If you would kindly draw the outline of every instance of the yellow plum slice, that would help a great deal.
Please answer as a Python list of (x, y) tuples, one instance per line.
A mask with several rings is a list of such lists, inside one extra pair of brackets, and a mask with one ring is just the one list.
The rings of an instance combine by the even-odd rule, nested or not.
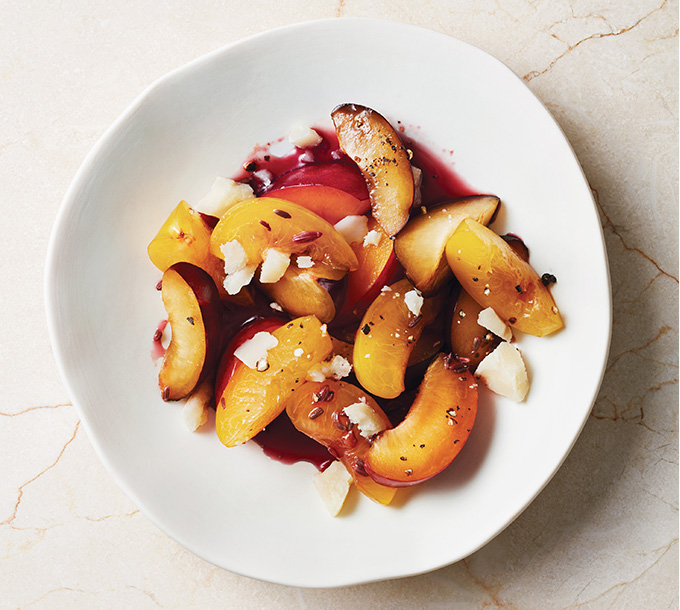
[(160, 271), (164, 272), (174, 264), (178, 262), (187, 262), (200, 267), (210, 274), (221, 293), (224, 276), (224, 263), (210, 252), (210, 244), (211, 230), (198, 213), (185, 201), (181, 201), (172, 211), (154, 238), (149, 244), (147, 250), (150, 260)]
[(356, 104), (344, 104), (334, 109), (331, 115), (336, 131), (339, 143), (344, 152), (356, 162), (366, 181), (373, 215), (390, 237), (396, 235), (407, 222), (414, 199), (414, 181), (408, 152), (402, 143), (394, 129), (384, 117), (372, 109)]
[(199, 382), (214, 370), (220, 347), (221, 317), (222, 308), (219, 293), (212, 278), (203, 270), (189, 263), (181, 262), (172, 266), (163, 274), (161, 294), (172, 332), (170, 343), (165, 353), (158, 380), (163, 400), (177, 400), (185, 397), (197, 386)]
[(393, 429), (382, 432), (376, 437), (365, 458), (365, 467), (369, 475), (380, 484), (398, 487), (412, 485), (427, 480), (445, 469), (457, 456), (467, 440), (473, 427), (477, 412), (478, 394), (477, 384), (469, 371), (457, 372), (455, 367), (447, 368), (447, 358), (442, 353), (430, 365), (420, 386), (417, 397), (411, 406), (405, 419)]
[(407, 303), (417, 292), (409, 280), (403, 279), (390, 286), (388, 290), (381, 291), (364, 315), (356, 335), (353, 355), (354, 371), (359, 382), (368, 392), (383, 398), (395, 398), (405, 390), (404, 378), (410, 355), (424, 328), (434, 317), (443, 303), (440, 298), (427, 298), (423, 300), (421, 311), (416, 314), (410, 309)]
[(446, 248), (446, 256), (450, 267), (463, 288), (483, 308), (491, 307), (511, 327), (535, 336), (544, 336), (560, 330), (564, 325), (552, 295), (532, 266), (527, 262), (504, 240), (489, 228), (471, 219), (466, 219), (458, 227), (448, 242)]
[(286, 401), (304, 382), (307, 372), (324, 360), (332, 351), (332, 341), (315, 316), (306, 316), (292, 321), (271, 332), (277, 344), (266, 352), (266, 356), (253, 369), (240, 360), (220, 396), (216, 396), (216, 431), (221, 442), (228, 447), (239, 445), (254, 437), (282, 412)]
[(287, 254), (302, 254), (311, 256), (314, 261), (324, 263), (334, 269), (351, 270), (357, 267), (357, 259), (349, 244), (333, 226), (313, 212), (293, 202), (270, 197), (242, 201), (230, 208), (220, 220), (212, 231), (210, 250), (216, 256), (225, 259), (220, 246), (228, 242), (237, 241), (245, 251), (248, 265), (255, 266), (262, 262), (265, 250), (272, 248)]

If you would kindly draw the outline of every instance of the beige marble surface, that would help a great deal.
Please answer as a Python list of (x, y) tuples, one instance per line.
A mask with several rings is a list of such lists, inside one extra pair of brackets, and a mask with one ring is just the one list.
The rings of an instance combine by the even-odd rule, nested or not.
[[(0, 366), (0, 608), (500, 608), (527, 609), (678, 608), (678, 300), (678, 1), (674, 0), (444, 1), (277, 0), (113, 3), (69, 0), (62, 2), (0, 4), (0, 207), (3, 219)], [(589, 421), (564, 466), (532, 505), (494, 541), (464, 561), (419, 577), (332, 590), (296, 589), (259, 582), (218, 569), (193, 556), (154, 527), (119, 490), (97, 458), (57, 373), (46, 330), (43, 293), (43, 268), (50, 231), (63, 196), (81, 161), (106, 128), (143, 88), (168, 71), (215, 48), (254, 33), (304, 19), (365, 15), (412, 23), (441, 31), (476, 45), (498, 57), (523, 78), (556, 117), (576, 151), (598, 202), (610, 260), (615, 324), (606, 376)]]

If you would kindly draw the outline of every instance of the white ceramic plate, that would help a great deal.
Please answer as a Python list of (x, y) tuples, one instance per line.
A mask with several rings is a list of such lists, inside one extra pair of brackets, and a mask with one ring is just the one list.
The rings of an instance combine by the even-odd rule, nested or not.
[[(610, 292), (605, 248), (592, 195), (567, 140), (544, 107), (508, 68), (477, 48), (435, 32), (399, 24), (366, 20), (329, 20), (296, 25), (259, 35), (217, 51), (167, 75), (143, 93), (109, 129), (84, 162), (66, 196), (50, 244), (46, 276), (46, 296), (50, 332), (61, 373), (95, 448), (119, 485), (155, 524), (192, 552), (221, 567), (256, 578), (298, 586), (337, 586), (422, 573), (461, 559), (483, 546), (518, 516), (555, 473), (573, 445), (589, 413), (603, 375), (610, 335)], [(521, 337), (519, 343), (531, 371), (532, 387), (527, 402), (518, 405), (482, 392), (479, 417), (469, 443), (451, 468), (423, 486), (402, 494), (403, 500), (386, 509), (354, 495), (344, 517), (330, 519), (313, 489), (311, 464), (286, 466), (266, 458), (255, 444), (225, 450), (212, 431), (188, 434), (180, 417), (180, 407), (160, 400), (150, 351), (152, 334), (164, 314), (155, 286), (160, 274), (147, 259), (146, 247), (172, 208), (182, 199), (194, 202), (207, 191), (216, 175), (233, 175), (254, 145), (283, 136), (294, 122), (329, 126), (331, 109), (344, 101), (362, 103), (407, 126), (407, 132), (436, 152), (454, 150), (455, 169), (472, 187), (501, 196), (505, 209), (495, 227), (519, 233), (531, 248), (534, 267), (557, 275), (554, 293), (566, 321), (566, 330), (550, 338)]]

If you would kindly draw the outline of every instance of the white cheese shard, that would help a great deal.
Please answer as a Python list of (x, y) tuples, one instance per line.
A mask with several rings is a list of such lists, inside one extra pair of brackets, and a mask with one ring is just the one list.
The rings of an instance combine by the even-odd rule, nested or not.
[(527, 371), (520, 352), (513, 344), (503, 342), (480, 362), (474, 375), (483, 381), (489, 389), (495, 393), (508, 398), (516, 402), (522, 402), (528, 393), (529, 383)]
[(322, 382), (327, 378), (323, 371), (322, 367), (314, 367), (308, 371), (306, 378), (310, 381), (315, 382)]
[(370, 230), (365, 236), (363, 240), (363, 247), (374, 246), (378, 246), (380, 242), (382, 236), (380, 232), (376, 230)]
[(307, 373), (306, 378), (310, 381), (321, 382), (328, 378), (339, 380), (349, 375), (352, 369), (352, 365), (347, 359), (340, 355), (336, 355), (328, 362), (323, 362), (311, 368)]
[(417, 290), (412, 290), (404, 294), (404, 301), (406, 305), (409, 310), (414, 316), (419, 316), (424, 300), (422, 296)]
[(290, 255), (275, 248), (269, 248), (264, 251), (263, 256), (263, 261), (260, 273), (260, 282), (264, 284), (267, 283), (274, 283), (281, 279), (285, 272), (288, 268), (290, 263)]
[(269, 306), (272, 309), (279, 312), (283, 312), (284, 311), (282, 307), (279, 303), (275, 302), (271, 302)]
[(303, 269), (310, 268), (314, 266), (314, 262), (311, 256), (298, 256), (296, 260), (297, 267)]
[(247, 255), (241, 243), (236, 240), (232, 240), (221, 245), (220, 249), (224, 257), (224, 270), (227, 275), (238, 272), (246, 267), (248, 263)]
[(338, 380), (349, 375), (352, 369), (352, 366), (348, 360), (342, 356), (336, 354), (331, 361), (329, 367), (329, 376), (334, 378), (334, 379)]
[(212, 385), (207, 382), (203, 382), (191, 393), (182, 408), (182, 418), (189, 431), (194, 432), (208, 421), (208, 414), (213, 396), (213, 392)]
[(202, 198), (193, 207), (196, 211), (219, 218), (222, 217), (227, 210), (238, 202), (255, 197), (252, 188), (247, 184), (239, 183), (229, 179), (217, 177), (208, 193)]
[(233, 295), (238, 294), (242, 288), (250, 283), (254, 276), (257, 267), (253, 265), (254, 266), (247, 266), (240, 270), (226, 276), (223, 282), (224, 287), (228, 294)]
[(326, 508), (331, 516), (337, 516), (343, 505), (350, 488), (352, 481), (352, 477), (343, 464), (339, 461), (334, 461), (331, 465), (322, 472), (314, 474), (314, 482), (316, 489)]
[(236, 240), (226, 242), (219, 247), (224, 257), (224, 267), (226, 276), (223, 282), (224, 287), (227, 292), (232, 295), (237, 294), (242, 288), (250, 283), (254, 275), (257, 265), (248, 265), (248, 259), (243, 246)]
[(510, 341), (513, 336), (512, 331), (490, 306), (479, 313), (477, 321), (480, 326), (482, 326), (496, 335), (505, 341)]
[(334, 227), (345, 239), (350, 244), (362, 241), (368, 232), (368, 217), (361, 215), (349, 215), (344, 218), (334, 225)]
[(312, 147), (318, 144), (322, 141), (322, 137), (313, 129), (305, 125), (299, 124), (295, 124), (291, 126), (288, 135), (288, 139), (294, 146), (302, 148), (307, 147)]
[(364, 438), (369, 439), (385, 429), (381, 419), (369, 404), (365, 402), (357, 402), (344, 408), (344, 412), (352, 423), (358, 427), (360, 433)]
[(241, 344), (234, 352), (234, 356), (236, 357), (247, 366), (252, 369), (257, 369), (259, 361), (266, 360), (268, 351), (278, 345), (278, 340), (271, 333), (265, 332), (258, 332), (250, 339)]
[(298, 358), (304, 354), (304, 350), (301, 348), (296, 348), (293, 353), (293, 355), (297, 358)]

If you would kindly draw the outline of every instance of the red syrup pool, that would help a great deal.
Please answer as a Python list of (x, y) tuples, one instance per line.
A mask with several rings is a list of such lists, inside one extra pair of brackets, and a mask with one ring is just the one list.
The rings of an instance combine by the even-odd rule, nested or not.
[(255, 437), (253, 441), (260, 446), (268, 457), (286, 464), (291, 464), (301, 461), (310, 462), (320, 471), (325, 470), (335, 459), (326, 448), (297, 430), (284, 412)]

